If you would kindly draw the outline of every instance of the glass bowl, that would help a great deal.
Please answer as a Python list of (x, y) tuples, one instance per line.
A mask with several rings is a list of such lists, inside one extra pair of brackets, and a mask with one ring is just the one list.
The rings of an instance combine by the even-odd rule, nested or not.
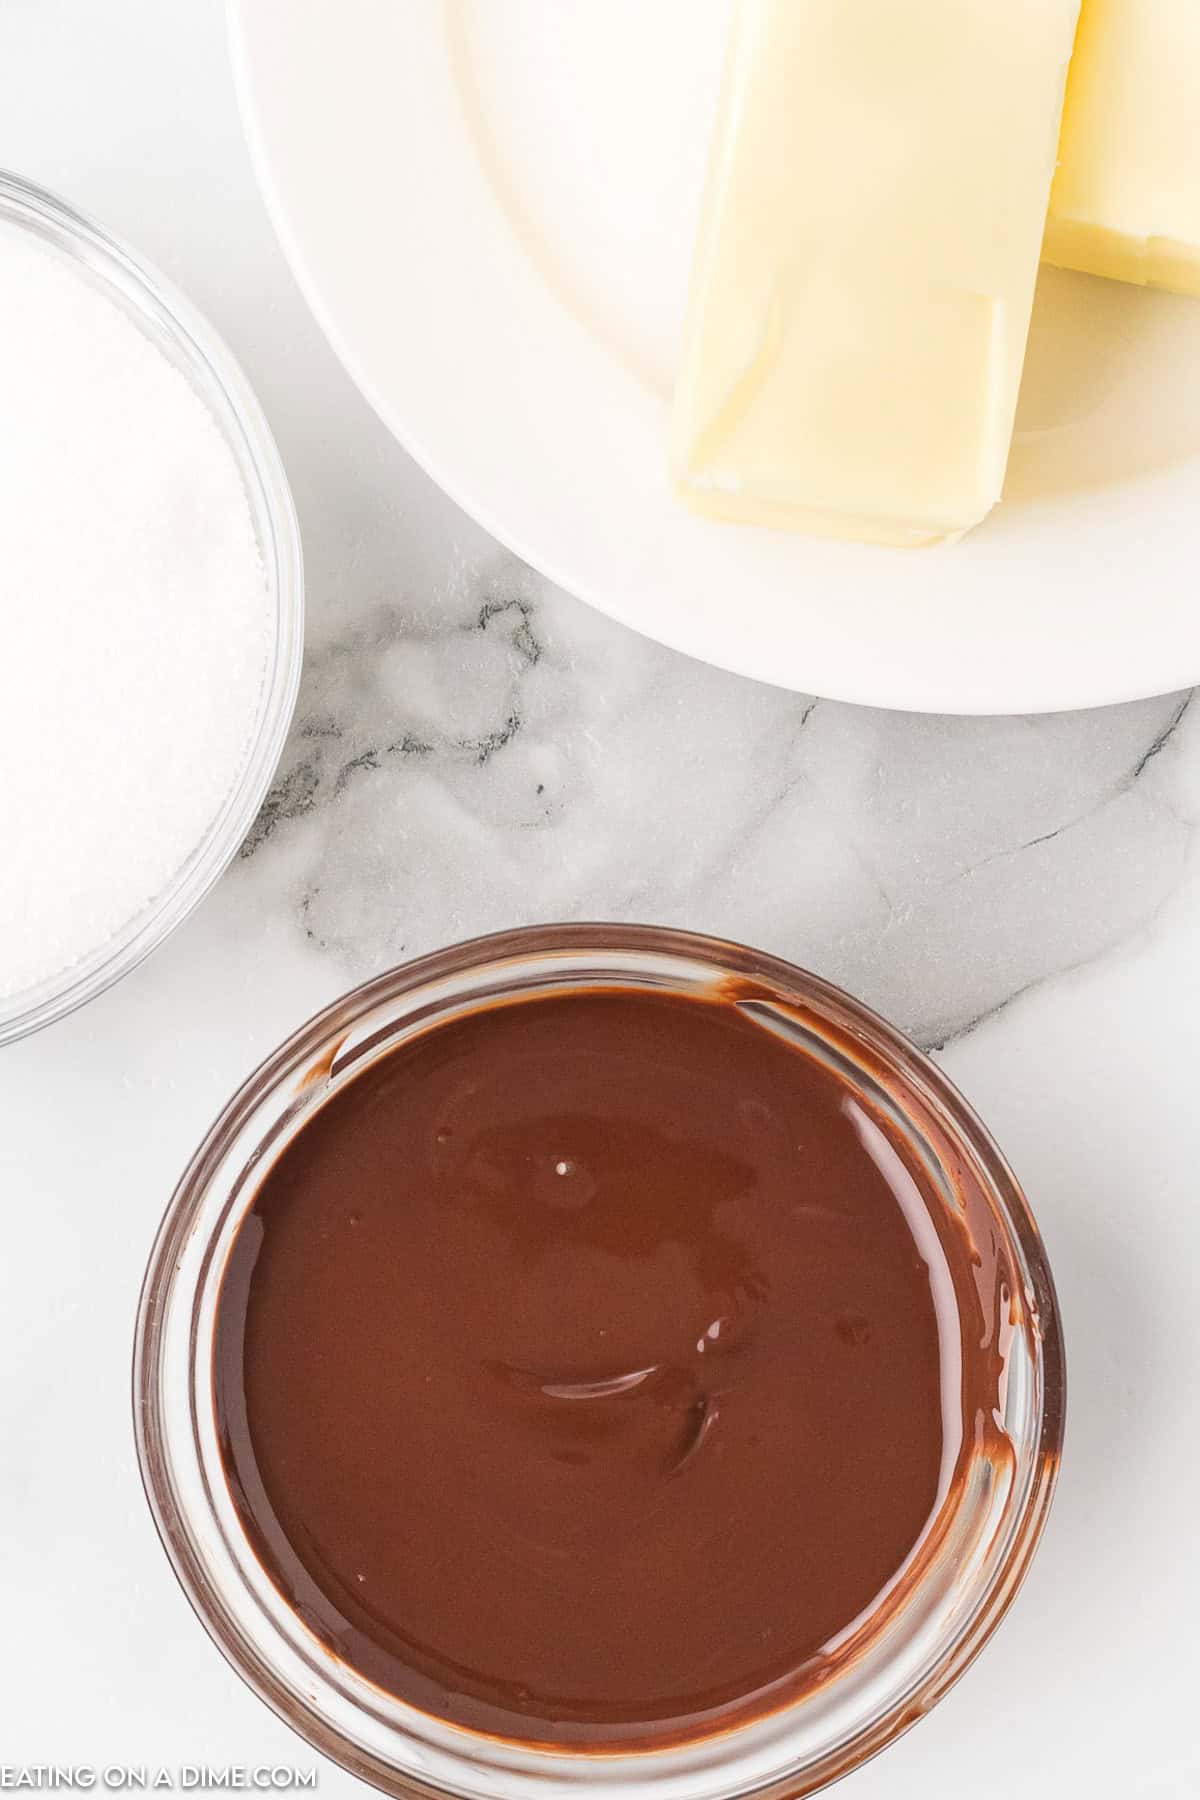
[[(982, 1125), (940, 1071), (886, 1023), (829, 983), (765, 955), (723, 942), (658, 928), (574, 925), (523, 929), (461, 945), (390, 972), (358, 988), (295, 1033), (236, 1093), (196, 1153), (167, 1209), (142, 1288), (134, 1357), (134, 1428), (145, 1489), (164, 1546), (196, 1614), (234, 1667), (267, 1703), (321, 1752), (395, 1796), (530, 1797), (573, 1794), (698, 1800), (807, 1795), (874, 1754), (930, 1708), (978, 1653), (1017, 1591), (1041, 1533), (1057, 1475), (1064, 1419), (1065, 1373), (1057, 1303), (1039, 1236), (1019, 1187)], [(698, 994), (727, 992), (751, 982), (762, 1022), (839, 1071), (865, 1106), (919, 1158), (948, 1209), (973, 1208), (995, 1235), (1012, 1276), (1000, 1426), (1003, 1455), (979, 1449), (932, 1531), (917, 1572), (885, 1599), (861, 1652), (838, 1661), (829, 1680), (747, 1723), (653, 1750), (598, 1752), (539, 1748), (454, 1727), (388, 1695), (346, 1664), (305, 1626), (260, 1565), (234, 1506), (219, 1448), (211, 1367), (216, 1306), (229, 1247), (268, 1167), (329, 1097), (405, 1038), (451, 1016), (508, 998), (611, 985)]]
[(59, 199), (16, 176), (0, 171), (0, 225), (27, 231), (67, 257), (131, 319), (193, 386), (229, 444), (243, 481), (262, 558), (271, 618), (263, 680), (239, 775), (204, 835), (164, 888), (117, 933), (93, 951), (34, 986), (0, 1000), (0, 1046), (59, 1019), (103, 991), (147, 956), (196, 906), (233, 858), (262, 804), (281, 755), (299, 685), (303, 639), (303, 572), (298, 522), (282, 462), (261, 409), (244, 375), (213, 329), (163, 276), (103, 229)]

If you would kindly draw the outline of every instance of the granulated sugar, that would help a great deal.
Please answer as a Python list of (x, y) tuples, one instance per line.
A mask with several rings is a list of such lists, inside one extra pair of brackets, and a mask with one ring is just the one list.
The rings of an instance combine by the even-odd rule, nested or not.
[(243, 767), (262, 684), (269, 637), (268, 595), (245, 490), (229, 446), (196, 391), (123, 312), (60, 256), (13, 227), (0, 224), (0, 998), (18, 993), (98, 949), (158, 895), (204, 836)]

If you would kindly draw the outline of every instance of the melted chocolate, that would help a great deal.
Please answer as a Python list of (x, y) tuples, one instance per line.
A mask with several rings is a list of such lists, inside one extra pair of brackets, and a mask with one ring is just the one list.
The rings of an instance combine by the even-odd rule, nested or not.
[(982, 1328), (968, 1242), (946, 1218), (912, 1155), (868, 1115), (836, 1072), (728, 1003), (609, 988), (501, 1004), (428, 1029), (335, 1092), (270, 1169), (237, 1236), (221, 1288), (214, 1379), (228, 1479), (259, 1556), (290, 1603), (339, 1655), (388, 1692), (457, 1724), (531, 1742), (604, 1746), (669, 1741), (769, 1708), (820, 1672), (915, 1552), (960, 1466), (982, 1405), (962, 1344)]

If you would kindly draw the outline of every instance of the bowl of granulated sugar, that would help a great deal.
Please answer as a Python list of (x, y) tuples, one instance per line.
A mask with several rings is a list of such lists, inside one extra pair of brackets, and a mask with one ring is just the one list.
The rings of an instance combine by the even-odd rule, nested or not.
[(95, 996), (144, 958), (197, 904), (235, 855), (268, 791), (293, 711), (302, 656), (303, 586), (299, 533), (286, 476), (264, 417), (242, 373), (212, 330), (165, 280), (91, 221), (20, 179), (0, 174), (0, 970), (0, 1044), (44, 1026)]

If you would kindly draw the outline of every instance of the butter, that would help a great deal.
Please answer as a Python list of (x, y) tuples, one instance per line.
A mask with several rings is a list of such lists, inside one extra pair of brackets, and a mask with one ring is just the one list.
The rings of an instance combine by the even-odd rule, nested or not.
[(1044, 252), (1046, 260), (1058, 266), (1200, 296), (1200, 0), (1085, 0), (1068, 88), (1058, 171), (1054, 184)]
[(710, 516), (897, 545), (921, 545), (956, 536), (986, 516), (1003, 489), (1079, 0), (740, 0), (693, 270), (671, 426), (671, 461), (676, 486), (688, 505)]

